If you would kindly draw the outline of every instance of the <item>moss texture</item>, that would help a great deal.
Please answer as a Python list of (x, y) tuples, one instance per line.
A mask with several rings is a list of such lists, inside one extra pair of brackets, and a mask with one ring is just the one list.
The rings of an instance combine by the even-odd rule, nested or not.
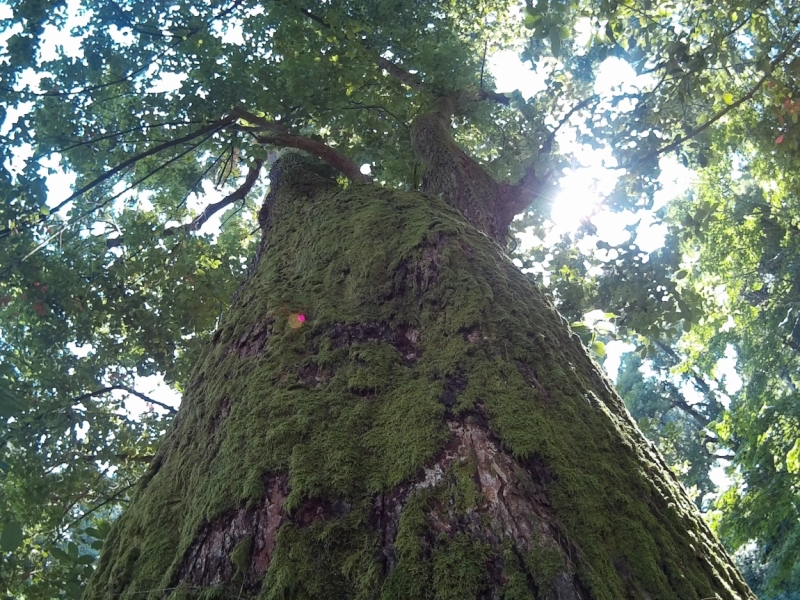
[[(297, 159), (287, 159), (273, 175), (273, 187), (262, 220), (266, 233), (259, 260), (226, 319), (202, 353), (173, 428), (127, 510), (113, 527), (85, 598), (149, 598), (380, 599), (557, 598), (563, 580), (585, 598), (724, 599), (753, 597), (668, 470), (634, 425), (621, 402), (543, 293), (512, 265), (498, 246), (437, 198), (361, 185), (342, 189)], [(451, 422), (477, 422), (518, 465), (517, 490), (529, 489), (535, 471), (541, 503), (556, 517), (558, 544), (541, 542), (522, 549), (512, 538), (489, 535), (476, 459), (451, 461), (431, 483), (425, 483), (453, 440)], [(274, 536), (247, 524), (254, 514), (272, 515)], [(376, 519), (376, 502), (394, 503), (385, 522)]]

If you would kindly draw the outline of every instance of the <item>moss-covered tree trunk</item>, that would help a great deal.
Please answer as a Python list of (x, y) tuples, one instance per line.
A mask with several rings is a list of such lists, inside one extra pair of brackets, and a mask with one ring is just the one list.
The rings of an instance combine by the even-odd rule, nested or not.
[[(416, 123), (415, 144), (430, 149), (428, 183), (433, 194), (404, 193), (358, 183), (343, 189), (298, 154), (281, 158), (271, 172), (272, 188), (260, 216), (265, 237), (250, 276), (200, 359), (175, 423), (133, 499), (108, 538), (86, 598), (453, 599), (753, 599), (729, 557), (702, 521), (659, 455), (640, 434), (617, 395), (545, 295), (511, 264), (498, 243), (508, 216), (495, 220), (480, 205), (481, 194), (498, 197), (510, 207), (510, 186), (494, 188), (488, 179), (468, 190), (475, 166), (464, 154), (453, 161), (436, 150), (429, 115)], [(456, 208), (465, 197), (468, 220)]]

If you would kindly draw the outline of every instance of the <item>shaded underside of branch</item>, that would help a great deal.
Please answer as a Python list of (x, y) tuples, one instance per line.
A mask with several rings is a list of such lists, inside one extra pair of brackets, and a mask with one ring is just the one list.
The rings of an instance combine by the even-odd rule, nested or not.
[(259, 136), (255, 139), (259, 142), (276, 146), (296, 148), (307, 152), (325, 162), (343, 174), (353, 182), (372, 183), (372, 178), (360, 172), (360, 168), (356, 163), (333, 148), (321, 142), (308, 137), (290, 134), (279, 134), (272, 136)]

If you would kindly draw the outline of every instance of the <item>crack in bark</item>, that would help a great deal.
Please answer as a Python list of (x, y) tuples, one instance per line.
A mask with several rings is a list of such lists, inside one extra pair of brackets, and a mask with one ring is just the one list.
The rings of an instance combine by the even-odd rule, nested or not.
[(272, 334), (272, 327), (275, 322), (275, 317), (267, 317), (246, 330), (246, 331), (240, 338), (229, 345), (227, 351), (227, 356), (237, 352), (240, 358), (256, 357), (262, 355), (266, 350), (270, 338)]

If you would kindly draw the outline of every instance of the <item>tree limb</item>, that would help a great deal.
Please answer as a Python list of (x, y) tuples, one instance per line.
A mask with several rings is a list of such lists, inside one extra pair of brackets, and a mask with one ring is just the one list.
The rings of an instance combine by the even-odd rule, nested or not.
[(208, 205), (194, 220), (189, 223), (174, 227), (164, 229), (164, 235), (168, 236), (183, 232), (186, 233), (199, 230), (212, 216), (222, 209), (233, 203), (244, 199), (256, 183), (261, 171), (265, 159), (258, 159), (252, 167), (251, 165), (245, 180), (241, 186), (221, 200), (215, 203)]
[(425, 91), (425, 85), (414, 75), (406, 71), (391, 61), (379, 55), (375, 57), (376, 64), (381, 68), (384, 69), (397, 80), (406, 85), (415, 91), (420, 92)]
[(257, 142), (276, 146), (297, 148), (306, 151), (327, 163), (342, 173), (352, 181), (359, 182), (372, 183), (372, 178), (361, 173), (360, 168), (357, 164), (333, 148), (321, 142), (308, 137), (288, 133), (283, 125), (276, 122), (267, 120), (241, 108), (237, 108), (230, 114), (256, 126), (254, 127), (244, 127), (243, 131), (250, 133), (257, 131), (267, 131), (273, 134), (268, 136), (254, 136)]
[(326, 144), (308, 137), (289, 134), (280, 134), (273, 136), (260, 136), (256, 137), (257, 142), (283, 147), (290, 147), (303, 150), (322, 160), (342, 173), (352, 181), (357, 182), (371, 183), (373, 178), (360, 172), (360, 167), (353, 161)]
[(286, 127), (279, 122), (274, 121), (270, 121), (263, 117), (257, 115), (241, 108), (235, 108), (231, 113), (232, 117), (237, 120), (241, 119), (254, 126), (253, 127), (243, 126), (241, 130), (250, 132), (254, 130), (263, 131), (268, 131), (275, 134), (286, 133)]

